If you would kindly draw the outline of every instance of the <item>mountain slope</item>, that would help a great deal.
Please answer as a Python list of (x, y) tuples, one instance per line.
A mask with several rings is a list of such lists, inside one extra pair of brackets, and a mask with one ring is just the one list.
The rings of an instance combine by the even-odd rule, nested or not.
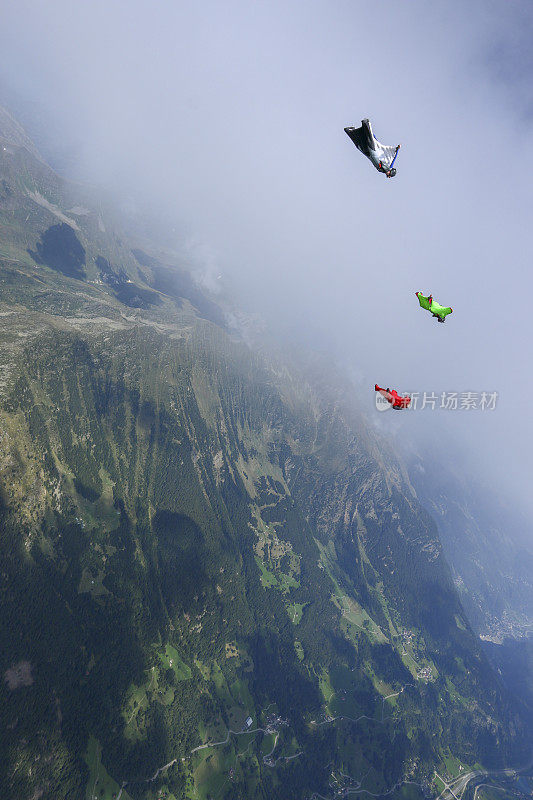
[(521, 756), (526, 724), (501, 688), (465, 618), (433, 521), (415, 499), (404, 469), (348, 403), (349, 389), (329, 367), (317, 359), (255, 352), (227, 330), (223, 312), (168, 255), (146, 253), (141, 243), (130, 241), (86, 198), (85, 213), (75, 215), (70, 201), (84, 191), (64, 184), (22, 144), (11, 141), (0, 162), (0, 335), (3, 377), (0, 384), (1, 668), (1, 790), (5, 798), (161, 797), (294, 798), (361, 788), (379, 795), (394, 789), (417, 797), (436, 788), (434, 769), (449, 774), (480, 762), (491, 767)]
[(527, 529), (527, 521), (523, 520), (514, 508), (507, 508), (487, 490), (483, 490), (476, 484), (476, 476), (470, 476), (468, 481), (458, 474), (454, 464), (441, 457), (437, 466), (423, 453), (410, 456), (407, 460), (410, 478), (420, 499), (437, 521), (447, 559), (452, 567), (455, 582), (472, 625), (483, 639), (500, 643), (506, 636), (521, 638), (533, 629), (533, 553), (526, 547), (526, 537), (522, 535)]

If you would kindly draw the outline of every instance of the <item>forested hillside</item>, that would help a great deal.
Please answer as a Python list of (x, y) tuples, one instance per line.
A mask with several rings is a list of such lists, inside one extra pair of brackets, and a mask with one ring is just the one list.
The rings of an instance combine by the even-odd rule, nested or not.
[(64, 183), (30, 150), (20, 132), (0, 116), (0, 497), (1, 598), (0, 793), (5, 800), (32, 798), (304, 798), (362, 788), (375, 794), (438, 795), (443, 788), (435, 774), (451, 776), (475, 766), (491, 769), (526, 759), (528, 722), (519, 705), (504, 693), (465, 617), (431, 516), (418, 504), (404, 468), (352, 408), (350, 388), (322, 359), (253, 351), (229, 326), (224, 311), (169, 254), (125, 237), (116, 221), (86, 190)]

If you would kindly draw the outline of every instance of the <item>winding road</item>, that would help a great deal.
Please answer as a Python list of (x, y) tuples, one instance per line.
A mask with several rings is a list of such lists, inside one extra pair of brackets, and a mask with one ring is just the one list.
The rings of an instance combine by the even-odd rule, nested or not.
[[(507, 768), (496, 770), (475, 770), (460, 776), (447, 784), (437, 772), (433, 773), (440, 780), (444, 787), (436, 800), (461, 800), (470, 782), (479, 778), (483, 779), (490, 778), (508, 778), (515, 777), (529, 770), (533, 767), (533, 753), (527, 764), (521, 767), (515, 768)], [(482, 784), (475, 788), (474, 799), (475, 800), (478, 790)], [(505, 790), (501, 787), (491, 787), (500, 789)]]
[[(507, 768), (496, 770), (474, 770), (459, 776), (447, 783), (435, 770), (434, 775), (441, 783), (443, 787), (436, 800), (461, 800), (469, 784), (474, 780), (501, 777), (506, 778), (515, 777), (533, 768), (533, 753), (527, 764), (518, 768)], [(217, 742), (208, 742), (191, 749), (189, 757), (202, 750), (227, 745), (231, 736), (239, 736), (261, 732), (267, 735), (275, 734), (272, 750), (263, 757), (263, 763), (272, 769), (280, 761), (288, 762), (303, 755), (303, 751), (287, 756), (278, 756), (275, 760), (271, 760), (279, 739), (279, 732), (271, 727), (265, 728), (258, 727), (239, 731), (228, 730), (226, 738)], [(384, 718), (385, 700), (401, 695), (408, 687), (416, 688), (415, 684), (406, 684), (398, 691), (382, 697), (381, 719), (363, 714), (356, 718), (340, 715), (318, 722), (311, 719), (310, 724), (316, 727), (331, 724), (337, 721), (346, 720), (356, 723), (363, 719), (382, 724), (393, 717)], [(350, 795), (367, 795), (373, 798), (387, 798), (403, 785), (414, 785), (421, 788), (422, 784), (408, 780), (398, 781), (391, 789), (381, 793), (375, 793), (361, 787), (362, 781), (350, 778), (357, 785), (343, 788), (338, 796), (346, 797)], [(144, 783), (153, 782), (165, 771), (179, 760), (175, 758), (156, 770), (152, 777), (140, 780), (132, 779), (123, 782), (116, 800), (120, 800), (124, 789), (130, 783)], [(315, 792), (308, 800), (330, 800), (332, 799)], [(478, 789), (487, 784), (480, 783), (475, 789), (473, 800), (477, 800)], [(492, 788), (505, 791), (503, 787), (492, 786)]]

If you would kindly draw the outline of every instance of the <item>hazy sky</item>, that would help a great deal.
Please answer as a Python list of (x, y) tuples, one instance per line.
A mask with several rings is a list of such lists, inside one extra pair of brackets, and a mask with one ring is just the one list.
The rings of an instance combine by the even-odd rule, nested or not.
[[(176, 218), (177, 236), (199, 242), (211, 268), (230, 278), (284, 333), (334, 349), (368, 390), (368, 410), (384, 431), (403, 426), (398, 414), (378, 415), (372, 410), (374, 382), (411, 391), (498, 391), (497, 411), (420, 413), (419, 435), (435, 438), (437, 454), (443, 413), (449, 428), (470, 445), (473, 460), (495, 468), (497, 476), (529, 502), (532, 473), (529, 457), (533, 447), (531, 350), (532, 234), (531, 168), (533, 136), (533, 5), (529, 2), (383, 0), (226, 2), (20, 0), (1, 12), (0, 63), (3, 84), (41, 109), (41, 121), (72, 155), (71, 170), (126, 194), (142, 195), (150, 206)], [(381, 142), (402, 145), (396, 178), (389, 181), (375, 171), (342, 131), (368, 115)], [(416, 290), (429, 292), (455, 312), (443, 326), (417, 307)]]

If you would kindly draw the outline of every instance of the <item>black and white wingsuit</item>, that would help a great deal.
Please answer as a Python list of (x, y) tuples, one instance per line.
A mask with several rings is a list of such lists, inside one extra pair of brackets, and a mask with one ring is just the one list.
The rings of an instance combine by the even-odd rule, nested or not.
[(348, 127), (344, 128), (345, 131), (355, 145), (372, 163), (378, 170), (390, 178), (396, 176), (396, 170), (393, 166), (400, 146), (388, 146), (383, 144), (376, 139), (373, 133), (369, 119), (363, 119), (360, 128)]

